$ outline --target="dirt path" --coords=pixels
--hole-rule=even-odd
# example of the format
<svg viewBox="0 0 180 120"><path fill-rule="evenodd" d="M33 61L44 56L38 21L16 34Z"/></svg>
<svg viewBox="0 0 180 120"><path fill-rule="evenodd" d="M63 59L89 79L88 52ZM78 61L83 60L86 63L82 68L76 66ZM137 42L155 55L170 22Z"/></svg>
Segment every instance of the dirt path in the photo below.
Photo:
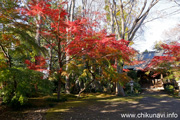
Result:
<svg viewBox="0 0 180 120"><path fill-rule="evenodd" d="M180 99L171 98L166 94L162 92L150 91L146 91L141 95L137 97L129 98L119 98L115 97L115 98L98 99L92 100L88 100L78 105L72 106L66 110L62 111L59 109L56 110L56 112L48 113L46 117L47 120L52 120L50 119L57 120L61 119L68 120L116 120L125 119L123 120L130 119L140 120L139 119L147 120L151 119L152 120L163 120L167 117L167 120L175 119L176 120L180 120ZM123 114L131 114L131 117L123 117Z"/></svg>
<svg viewBox="0 0 180 120"><path fill-rule="evenodd" d="M118 97L110 95L103 95L101 94L93 96L88 97L84 99L78 99L70 100L66 102L60 103L56 106L50 109L34 109L24 112L20 112L20 113L16 111L9 113L0 111L0 120L122 120L120 119L128 120L132 120L130 119L137 120L141 119L144 120L164 120L166 117L166 120L180 120L180 99L173 98L161 91L162 92L156 91L147 91L142 93L142 95L131 97Z"/></svg>

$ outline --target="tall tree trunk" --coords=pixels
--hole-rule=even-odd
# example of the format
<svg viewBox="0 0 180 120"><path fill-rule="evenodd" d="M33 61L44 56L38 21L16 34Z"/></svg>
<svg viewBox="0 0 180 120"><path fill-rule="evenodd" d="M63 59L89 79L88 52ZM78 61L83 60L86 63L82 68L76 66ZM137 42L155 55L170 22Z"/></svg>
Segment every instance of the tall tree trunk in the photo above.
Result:
<svg viewBox="0 0 180 120"><path fill-rule="evenodd" d="M85 12L87 4L87 0L82 0L82 17L85 17Z"/></svg>
<svg viewBox="0 0 180 120"><path fill-rule="evenodd" d="M136 33L146 18L149 13L149 12L153 6L159 2L159 0L152 0L148 3L150 3L148 7L146 7L147 5L147 0L145 0L143 5L142 6L142 7L138 12L135 18L136 19L131 20L132 25L130 26L128 22L130 22L130 18L132 18L131 12L132 13L135 2L136 1L130 1L125 5L123 5L123 0L119 0L119 9L116 8L116 1L114 0L112 1L108 1L109 3L110 13L110 17L114 16L115 25L116 23L116 29L118 37L118 39L123 39L127 38L128 41L132 41ZM123 90L123 86L119 85L119 83L116 83L116 94L119 95L121 94L123 96L125 95ZM122 63L118 63L117 66L117 70L120 75L123 71L123 65L120 64ZM129 4L130 6L129 11L125 17L125 13L124 15L125 8L124 7L128 5ZM118 18L116 12L119 11L120 11L120 15ZM112 17L111 20L111 28L113 27L112 24ZM118 24L118 19L121 23L122 24ZM112 28L111 31L114 31Z"/></svg>
<svg viewBox="0 0 180 120"><path fill-rule="evenodd" d="M110 19L111 21L110 20L111 26L111 33L115 33L114 22L114 4L111 4L109 0L108 4L110 8L109 11L110 9Z"/></svg>
<svg viewBox="0 0 180 120"><path fill-rule="evenodd" d="M145 0L144 3L143 7L142 8L133 22L133 24L131 28L127 28L129 29L127 38L128 38L128 41L133 41L131 40L135 37L134 36L139 28L142 24L148 14L150 10L159 0L152 0L150 4L150 5L147 10L145 9L147 2L147 0ZM116 4L115 0L113 0L113 3L115 7L114 9L115 9L114 19L115 19L118 35L118 39L125 39L126 36L125 35L126 32L125 31L127 27L124 16L124 10L123 1L121 0L119 0L120 6L119 4L120 15L121 25L121 29L120 27L120 26L117 21L116 10ZM121 86L118 82L116 85L116 94L119 95L125 96L124 89L123 91L123 86ZM119 63L117 63L117 70L120 75L123 71L123 64ZM131 13L131 12L132 11L128 12ZM134 2L133 0L132 3ZM129 15L130 17L130 14ZM121 33L120 31L121 30Z"/></svg>
<svg viewBox="0 0 180 120"><path fill-rule="evenodd" d="M64 63L63 65L62 58L62 53L63 55L62 50L62 46L61 42L62 42L60 37L59 39L60 32L59 34L59 29L61 16L61 12L59 9L58 27L57 32L58 32L56 36L56 40L58 41L57 45L58 43L58 51L57 49L58 53L58 57L59 71L57 71L59 79L58 82L58 88L57 95L57 99L60 100L61 85L61 78L63 67Z"/></svg>
<svg viewBox="0 0 180 120"><path fill-rule="evenodd" d="M50 47L48 50L49 54L48 52L49 56L48 68L49 72L47 78L49 78L50 77L53 66L53 61L52 63L53 59L53 49Z"/></svg>
<svg viewBox="0 0 180 120"><path fill-rule="evenodd" d="M61 56L62 52L61 54L61 40L58 38L55 39L59 39L58 42L58 54L59 52L58 59L59 67L59 71L57 71L58 75L58 79L59 77L58 82L58 86L57 95L57 99L60 100L61 84L61 79L63 64L62 63ZM57 37L58 37L58 36L57 35Z"/></svg>
<svg viewBox="0 0 180 120"><path fill-rule="evenodd" d="M61 76L59 76L58 84L57 95L57 99L60 100L61 88Z"/></svg>
<svg viewBox="0 0 180 120"><path fill-rule="evenodd" d="M70 10L70 16L69 20L72 21L73 21L74 17L74 12L75 4L75 0L72 0L71 3L70 8L69 12ZM69 75L66 76L65 90L66 94L70 94L70 82ZM69 59L70 57L68 53L66 55L66 70L68 70ZM68 45L71 41L72 40L67 37L67 43ZM71 38L71 32L69 33L70 35Z"/></svg>
<svg viewBox="0 0 180 120"><path fill-rule="evenodd" d="M121 86L119 82L117 82L116 85L116 95L119 96L125 96L125 94L122 84ZM123 70L123 64L118 62L119 61L115 61L117 62L117 72L120 74L122 74ZM120 79L121 79L121 78L120 77Z"/></svg>
<svg viewBox="0 0 180 120"><path fill-rule="evenodd" d="M91 72L90 72L92 76L92 80L86 84L85 84L84 88L80 90L78 95L80 98L81 93L86 90L89 85L95 81L95 74ZM91 71L90 69L89 71Z"/></svg>
<svg viewBox="0 0 180 120"><path fill-rule="evenodd" d="M125 37L125 27L126 29L125 22L124 13L123 4L122 0L118 0L120 1L120 9L121 23L121 35L120 33L119 38L124 39ZM119 26L117 22L117 18L115 16L116 22L116 24L118 28L118 31L119 31L120 27L119 29ZM114 0L112 1L116 2ZM119 32L118 32L118 33L119 33Z"/></svg>
<svg viewBox="0 0 180 120"><path fill-rule="evenodd" d="M58 45L58 50L60 55L58 55L59 69L61 70L57 71L58 75L58 86L57 95L57 99L60 100L61 86L61 81L62 69L63 65L61 59L61 54L60 49L61 51L60 43L60 41Z"/></svg>
<svg viewBox="0 0 180 120"><path fill-rule="evenodd" d="M41 23L38 22L41 21L42 18L41 18L40 14L38 14L36 22L36 28L37 26L36 30L36 34L35 39L36 39L36 43L40 46L40 35L41 27ZM40 53L39 52L39 54L40 54Z"/></svg>
<svg viewBox="0 0 180 120"><path fill-rule="evenodd" d="M118 33L118 38L119 40L121 36L119 30L120 30L119 27L120 29L118 22L117 24L116 11L116 4L115 0L113 0L112 4L109 0L108 4L110 8L111 25L111 32L114 33L115 33L115 30L114 23L116 23L116 29ZM115 92L117 96L125 96L125 92L124 91L123 86L120 85L118 80L115 84L116 84ZM117 61L118 61L116 58L115 63L117 66L117 71L120 75L123 71L122 66L121 67ZM122 23L124 24L124 19L122 19ZM123 16L124 18L124 15L120 15ZM124 30L124 25L123 28ZM123 12L122 10L121 12Z"/></svg>
<svg viewBox="0 0 180 120"><path fill-rule="evenodd" d="M88 62L85 64L87 64L87 68L89 72L92 76L92 77L91 81L86 84L85 84L84 88L79 91L79 96L80 98L80 94L85 90L86 90L86 89L90 84L94 82L96 78L95 77L95 73L91 71L91 67L90 67Z"/></svg>

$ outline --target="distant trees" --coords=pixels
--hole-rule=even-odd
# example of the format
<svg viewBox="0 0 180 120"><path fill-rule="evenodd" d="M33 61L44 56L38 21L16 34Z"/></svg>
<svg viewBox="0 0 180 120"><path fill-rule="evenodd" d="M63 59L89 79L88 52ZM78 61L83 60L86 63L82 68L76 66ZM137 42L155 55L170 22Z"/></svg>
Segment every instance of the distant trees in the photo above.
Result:
<svg viewBox="0 0 180 120"><path fill-rule="evenodd" d="M147 48L144 52L148 52Z"/></svg>
<svg viewBox="0 0 180 120"><path fill-rule="evenodd" d="M156 41L153 49L158 50L163 50L163 47L161 45L164 43L161 41L156 42L158 41Z"/></svg>
<svg viewBox="0 0 180 120"><path fill-rule="evenodd" d="M108 17L111 24L111 31L116 33L118 36L118 38L127 39L125 40L132 41L136 33L139 29L144 21L148 15L150 11L159 1L160 0L153 0L149 1L145 0L141 1L123 0L118 0L120 1L113 0L112 2L108 0L106 0L106 10L108 11L109 15ZM138 10L139 9L141 10Z"/></svg>
<svg viewBox="0 0 180 120"><path fill-rule="evenodd" d="M171 43L172 42L176 41L180 42L180 34L179 33L180 29L180 25L178 23L176 26L166 31L165 31L163 35L164 35L164 38L163 38L165 42Z"/></svg>

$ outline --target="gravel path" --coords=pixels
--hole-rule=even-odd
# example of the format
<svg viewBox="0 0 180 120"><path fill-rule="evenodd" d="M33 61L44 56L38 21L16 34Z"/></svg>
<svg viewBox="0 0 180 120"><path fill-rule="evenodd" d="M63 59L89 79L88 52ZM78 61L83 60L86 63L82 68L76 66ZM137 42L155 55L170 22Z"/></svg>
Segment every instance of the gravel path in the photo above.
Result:
<svg viewBox="0 0 180 120"><path fill-rule="evenodd" d="M148 119L155 120L164 120L165 118L168 120L180 120L180 99L177 99L170 97L166 94L162 92L152 91L147 91L142 94L143 98L137 101L132 102L128 101L124 102L120 101L116 101L110 102L112 101L101 102L97 102L91 103L91 101L89 101L89 105L81 106L80 107L76 106L77 107L72 108L67 112L60 112L54 114L56 114L54 119L75 120L118 120L122 119L126 120L130 119L137 120L141 119L146 120L150 120ZM129 117L123 117L123 114L130 114L133 116Z"/></svg>
<svg viewBox="0 0 180 120"><path fill-rule="evenodd" d="M76 105L69 108L64 112L61 111L63 107L60 110L57 106L58 109L55 112L51 113L46 109L36 109L28 111L19 114L15 111L8 114L8 112L2 112L0 115L0 120L122 120L120 119L127 120L132 120L130 119L137 120L180 120L180 99L173 98L161 91L145 91L142 95L135 97L128 99L130 98L121 98L119 99L118 97L112 98L102 98L95 100L91 99L87 100L82 100L81 103L76 104ZM62 104L66 104L68 103L64 103ZM50 115L50 117L47 116Z"/></svg>

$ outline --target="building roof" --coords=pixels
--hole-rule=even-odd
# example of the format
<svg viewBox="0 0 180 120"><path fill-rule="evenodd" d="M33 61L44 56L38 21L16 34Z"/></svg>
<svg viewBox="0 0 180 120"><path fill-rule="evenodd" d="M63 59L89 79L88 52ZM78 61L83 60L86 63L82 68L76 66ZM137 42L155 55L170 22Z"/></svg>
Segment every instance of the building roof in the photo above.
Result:
<svg viewBox="0 0 180 120"><path fill-rule="evenodd" d="M140 70L144 70L151 61L155 56L164 56L164 51L160 50L162 51L156 51L144 52L140 54L137 55L136 58L138 61L142 61L142 63L131 66L129 66L125 65L124 68L125 69Z"/></svg>

